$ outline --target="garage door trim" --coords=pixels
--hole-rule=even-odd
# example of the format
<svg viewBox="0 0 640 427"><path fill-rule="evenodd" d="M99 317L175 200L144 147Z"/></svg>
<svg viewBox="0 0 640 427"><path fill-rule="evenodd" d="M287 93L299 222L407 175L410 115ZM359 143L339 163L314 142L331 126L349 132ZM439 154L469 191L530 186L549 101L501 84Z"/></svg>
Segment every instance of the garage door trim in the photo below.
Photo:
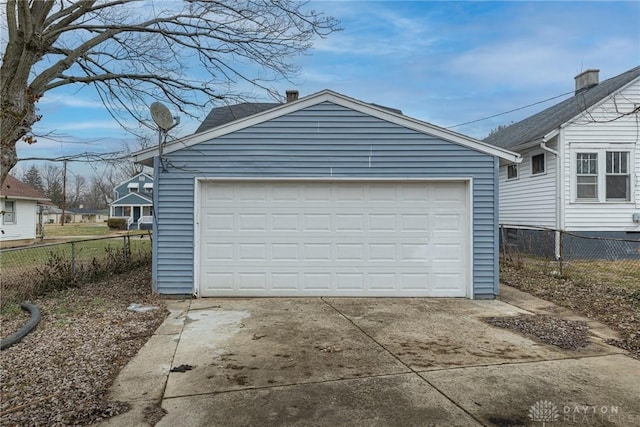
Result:
<svg viewBox="0 0 640 427"><path fill-rule="evenodd" d="M413 178L391 177L387 178L373 177L329 177L196 177L194 188L194 249L193 292L195 296L200 296L200 267L201 241L200 218L203 186L209 182L290 182L328 182L360 182L364 183L387 182L416 182L427 183L432 182L436 183L440 182L444 183L461 182L466 184L467 228L469 235L466 248L467 262L465 274L468 280L465 298L473 299L474 243L474 232L473 177L437 177Z"/></svg>

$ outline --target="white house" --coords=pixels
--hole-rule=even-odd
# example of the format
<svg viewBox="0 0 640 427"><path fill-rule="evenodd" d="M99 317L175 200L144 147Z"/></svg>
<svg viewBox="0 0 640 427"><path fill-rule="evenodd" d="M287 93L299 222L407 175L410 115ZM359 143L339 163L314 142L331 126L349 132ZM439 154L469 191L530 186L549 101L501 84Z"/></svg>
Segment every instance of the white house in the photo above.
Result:
<svg viewBox="0 0 640 427"><path fill-rule="evenodd" d="M570 232L582 236L614 237L634 240L640 237L640 66L599 83L599 70L587 70L575 77L575 92L574 96L493 134L486 138L484 142L520 153L523 160L521 164L504 165L500 169L500 186L499 219L501 224L524 228L531 226ZM559 249L558 233L556 233L556 256Z"/></svg>
<svg viewBox="0 0 640 427"><path fill-rule="evenodd" d="M4 182L0 191L0 208L2 215L2 222L0 226L0 241L27 240L36 238L37 208L39 202L48 201L47 197L38 190L20 181L14 177L9 175Z"/></svg>

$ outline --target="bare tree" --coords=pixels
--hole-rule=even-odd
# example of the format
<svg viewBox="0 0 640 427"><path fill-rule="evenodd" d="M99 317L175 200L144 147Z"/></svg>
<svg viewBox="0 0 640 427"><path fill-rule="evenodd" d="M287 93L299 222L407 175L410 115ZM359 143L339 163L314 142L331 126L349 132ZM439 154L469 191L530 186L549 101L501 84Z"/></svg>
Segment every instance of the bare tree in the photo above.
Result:
<svg viewBox="0 0 640 427"><path fill-rule="evenodd" d="M116 121L132 116L141 121L151 100L168 101L185 114L192 114L194 107L203 107L215 100L230 101L243 95L239 87L247 83L268 91L272 90L271 82L279 78L291 78L297 70L289 63L292 57L309 49L314 38L323 37L338 29L336 20L309 9L307 4L293 0L212 0L173 2L136 0L6 0L7 38L0 72L1 126L0 185L17 161L16 144L20 139L33 144L32 126L39 120L36 107L38 100L47 92L67 85L92 84ZM199 74L206 77L200 78L190 77Z"/></svg>
<svg viewBox="0 0 640 427"><path fill-rule="evenodd" d="M62 170L60 167L49 164L45 164L42 168L40 173L42 180L44 192L47 197L57 206L61 206L64 198L63 195L62 174L63 176Z"/></svg>
<svg viewBox="0 0 640 427"><path fill-rule="evenodd" d="M135 163L130 159L116 162L115 165L118 170L124 177L123 179L127 179L133 177L142 172L146 172L152 174L152 168ZM123 153L128 156L134 152L140 150L151 147L153 144L152 139L147 135L139 135L133 143L123 143L122 150Z"/></svg>
<svg viewBox="0 0 640 427"><path fill-rule="evenodd" d="M88 192L87 190L85 197L85 207L89 209L100 210L108 208L109 204L112 200L115 183L110 182L108 178L104 175L97 175L92 178Z"/></svg>
<svg viewBox="0 0 640 427"><path fill-rule="evenodd" d="M70 208L77 208L83 204L83 200L86 194L87 186L87 182L84 176L80 175L74 175L73 178L72 185L67 188L66 206Z"/></svg>

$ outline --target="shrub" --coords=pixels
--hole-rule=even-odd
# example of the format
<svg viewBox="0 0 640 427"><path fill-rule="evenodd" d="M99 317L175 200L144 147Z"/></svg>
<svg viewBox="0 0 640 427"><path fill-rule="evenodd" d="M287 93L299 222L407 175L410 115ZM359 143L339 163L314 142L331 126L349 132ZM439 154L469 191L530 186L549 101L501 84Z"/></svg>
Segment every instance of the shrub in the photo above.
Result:
<svg viewBox="0 0 640 427"><path fill-rule="evenodd" d="M127 220L124 218L110 218L107 220L107 224L110 229L125 230L126 230L127 226Z"/></svg>
<svg viewBox="0 0 640 427"><path fill-rule="evenodd" d="M102 252L90 258L76 258L74 262L68 253L64 254L47 248L46 259L43 264L18 267L7 270L3 264L3 276L0 282L0 310L5 310L8 304L18 304L25 300L31 300L47 293L74 287L84 282L96 282L109 277L126 272L151 267L151 254L150 245L132 250L130 239L126 237L126 247L121 247L121 242L115 246L107 245ZM76 248L77 253L81 253L85 249L81 246ZM14 271L19 268L19 272Z"/></svg>

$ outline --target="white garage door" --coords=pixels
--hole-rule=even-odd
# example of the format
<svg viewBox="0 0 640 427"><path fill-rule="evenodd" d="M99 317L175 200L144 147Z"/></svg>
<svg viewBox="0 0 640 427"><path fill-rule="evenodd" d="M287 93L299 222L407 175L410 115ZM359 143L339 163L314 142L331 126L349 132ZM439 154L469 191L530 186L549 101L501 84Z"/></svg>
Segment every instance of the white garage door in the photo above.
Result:
<svg viewBox="0 0 640 427"><path fill-rule="evenodd" d="M202 296L467 296L469 286L469 221L467 183L463 182L379 182L218 181L214 182L202 181L200 194L201 206L198 220L199 246L196 267L199 271L199 292Z"/></svg>

